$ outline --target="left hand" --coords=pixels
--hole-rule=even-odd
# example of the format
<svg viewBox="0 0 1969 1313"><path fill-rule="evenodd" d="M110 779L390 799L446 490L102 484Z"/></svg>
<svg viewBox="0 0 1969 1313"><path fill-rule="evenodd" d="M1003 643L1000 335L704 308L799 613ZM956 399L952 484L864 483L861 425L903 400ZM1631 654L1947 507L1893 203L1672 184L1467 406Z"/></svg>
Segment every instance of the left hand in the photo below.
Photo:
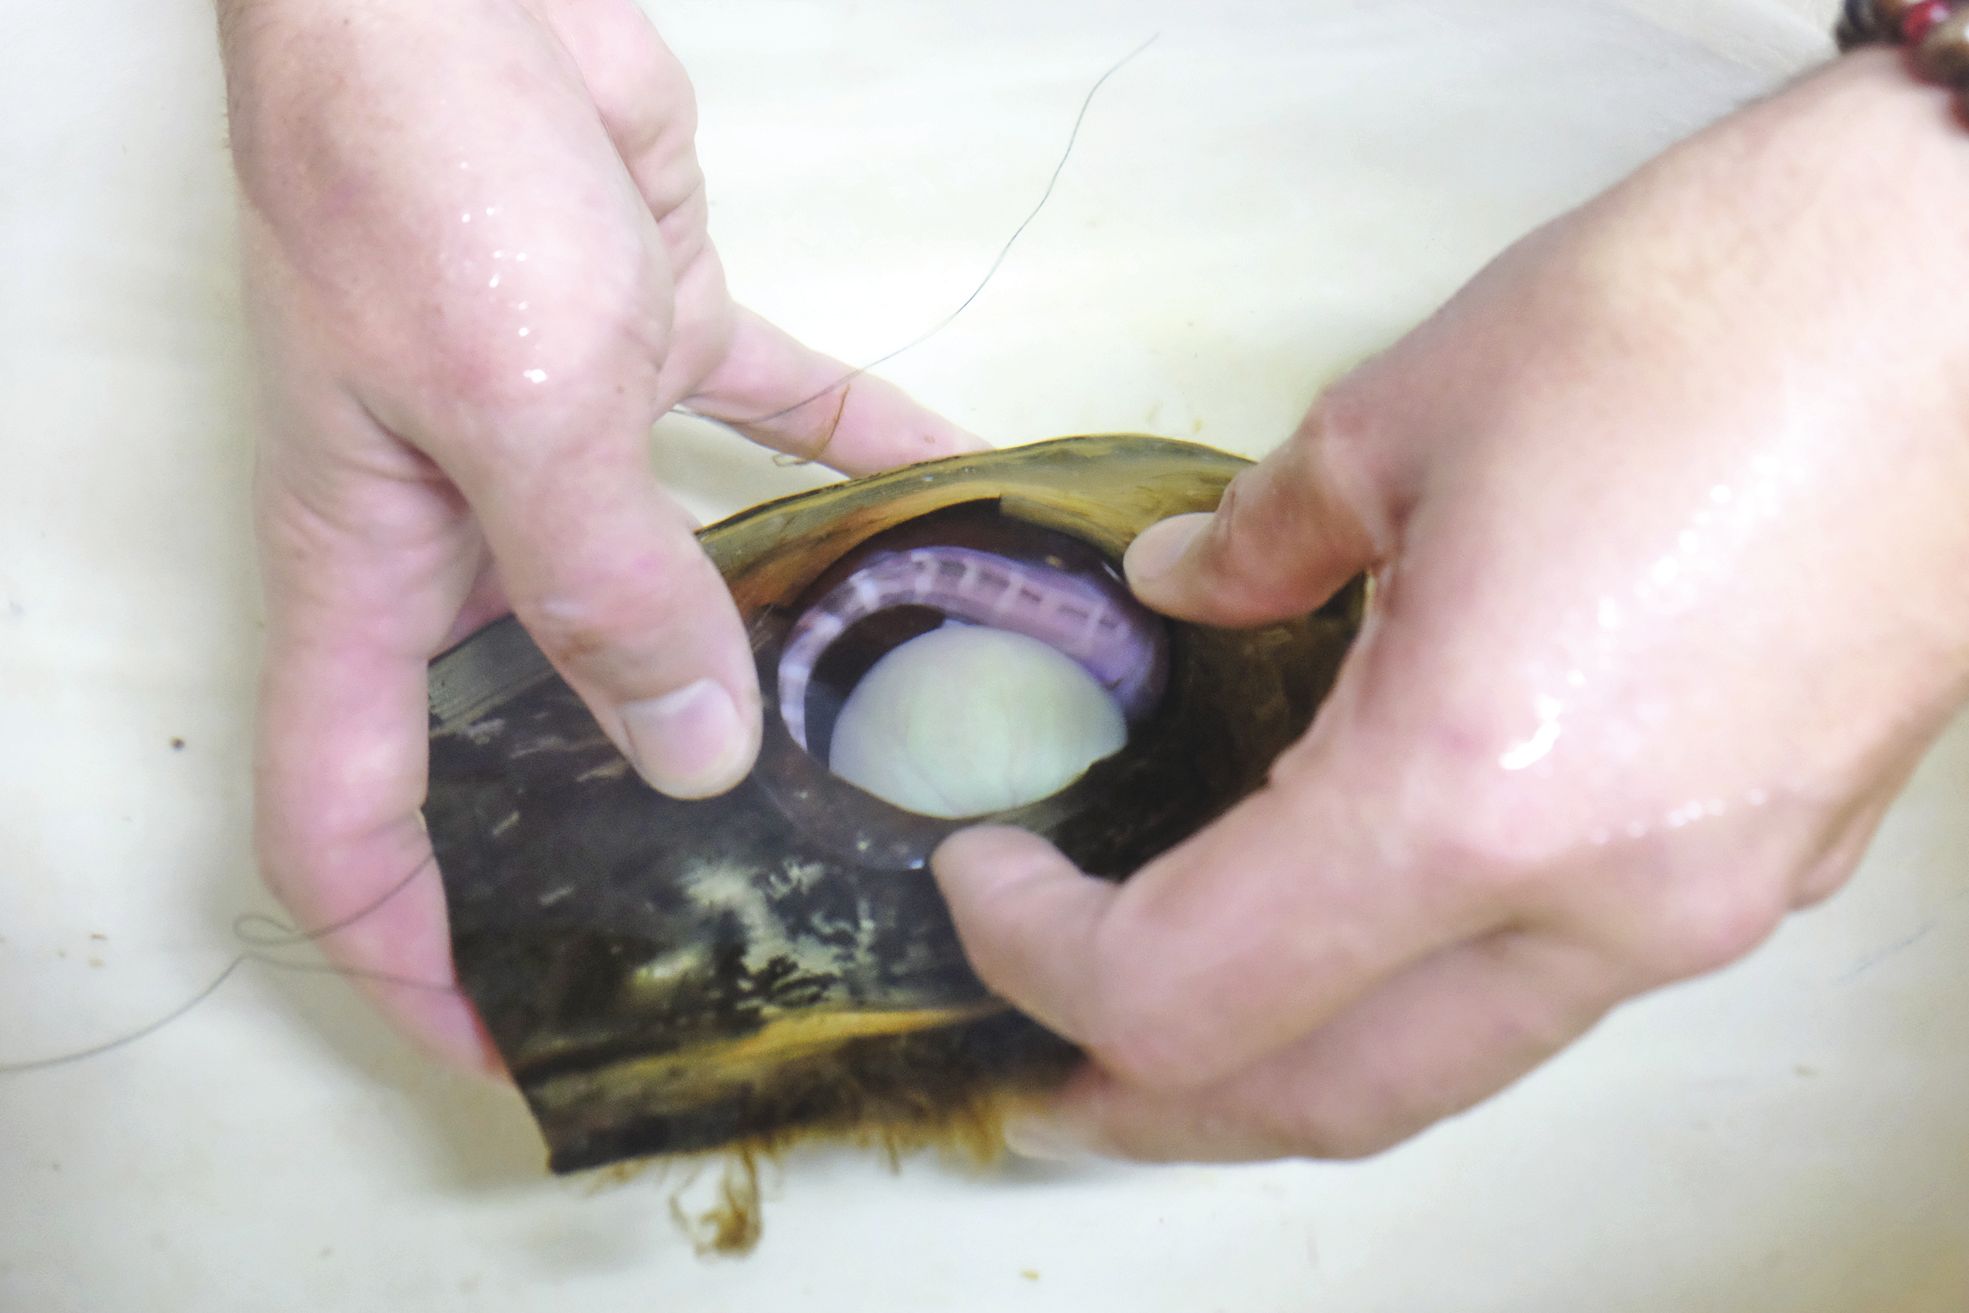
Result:
<svg viewBox="0 0 1969 1313"><path fill-rule="evenodd" d="M681 403L758 441L853 474L976 448L976 440L890 387L812 351L733 301L709 234L707 190L695 151L696 99L683 68L630 0L223 0L221 14L250 293L270 403L256 481L267 619L257 772L257 842L267 880L340 966L358 970L391 1016L434 1050L476 1064L493 1060L462 996L394 984L452 979L445 905L420 811L427 787L427 660L509 606L647 782L676 797L718 794L745 776L760 742L760 704L752 653L728 589L648 463L651 423Z"/></svg>

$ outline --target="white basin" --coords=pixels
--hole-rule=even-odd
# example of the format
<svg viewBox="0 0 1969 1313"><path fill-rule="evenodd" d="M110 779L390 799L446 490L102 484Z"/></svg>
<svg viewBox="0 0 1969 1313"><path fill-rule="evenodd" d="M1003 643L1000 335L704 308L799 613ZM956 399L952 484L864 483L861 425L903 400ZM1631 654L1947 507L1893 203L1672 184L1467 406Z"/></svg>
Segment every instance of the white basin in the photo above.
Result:
<svg viewBox="0 0 1969 1313"><path fill-rule="evenodd" d="M1373 1162L1224 1168L1016 1168L985 1178L917 1160L898 1174L848 1151L797 1155L775 1179L763 1244L749 1260L701 1262L671 1226L668 1185L649 1175L606 1190L552 1179L516 1094L427 1066L335 978L244 967L198 1008L154 1035L88 1061L0 1080L0 1310L654 1310L1396 1310L1794 1313L1961 1312L1969 1297L1969 735L1954 732L1919 773L1850 889L1734 971L1638 1002L1510 1094ZM960 302L1044 185L1084 92L1106 66L1155 32L1161 37L1101 92L1052 201L969 311L885 372L997 442L1081 431L1147 429L1258 453L1286 432L1322 382L1414 321L1496 249L1685 131L1824 55L1821 17L1781 3L1552 4L1521 0L1082 3L669 3L664 30L699 82L716 234L740 296L824 349L861 361L909 340ZM0 31L0 787L0 1063L76 1049L138 1028L205 987L238 951L232 917L267 905L249 854L247 744L258 613L247 513L252 421L218 69L200 5L16 5ZM714 515L811 480L679 418L660 427L657 460L698 512Z"/></svg>

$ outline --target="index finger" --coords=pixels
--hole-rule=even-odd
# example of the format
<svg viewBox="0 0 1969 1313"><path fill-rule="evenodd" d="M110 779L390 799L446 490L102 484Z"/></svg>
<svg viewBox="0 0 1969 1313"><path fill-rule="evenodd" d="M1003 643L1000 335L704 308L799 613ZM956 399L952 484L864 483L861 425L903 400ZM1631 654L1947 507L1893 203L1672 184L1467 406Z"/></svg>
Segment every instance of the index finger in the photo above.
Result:
<svg viewBox="0 0 1969 1313"><path fill-rule="evenodd" d="M720 363L689 400L692 410L730 426L762 445L854 475L985 449L983 441L918 403L893 384L811 349L755 313L739 308L729 349Z"/></svg>
<svg viewBox="0 0 1969 1313"><path fill-rule="evenodd" d="M1118 886L1083 874L1041 838L1000 827L962 832L940 847L932 863L972 965L990 988L1029 1015L1087 1049L1101 1065L1147 1087L1194 1088L1235 1073L1331 1019L1398 970L1488 929L1500 918L1474 882L1454 879L1423 853L1403 854L1374 834L1359 803L1315 781L1264 789Z"/></svg>

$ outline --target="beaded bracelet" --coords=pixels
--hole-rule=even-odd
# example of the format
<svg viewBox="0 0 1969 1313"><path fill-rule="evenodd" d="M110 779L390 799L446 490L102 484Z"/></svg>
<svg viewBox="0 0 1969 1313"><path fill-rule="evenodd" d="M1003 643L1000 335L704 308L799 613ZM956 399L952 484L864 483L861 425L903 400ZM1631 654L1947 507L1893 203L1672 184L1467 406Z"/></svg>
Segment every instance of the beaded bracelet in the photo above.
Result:
<svg viewBox="0 0 1969 1313"><path fill-rule="evenodd" d="M1903 44L1910 49L1915 67L1924 77L1969 95L1969 7L1960 0L1845 0L1836 35L1841 50L1849 51L1866 44Z"/></svg>

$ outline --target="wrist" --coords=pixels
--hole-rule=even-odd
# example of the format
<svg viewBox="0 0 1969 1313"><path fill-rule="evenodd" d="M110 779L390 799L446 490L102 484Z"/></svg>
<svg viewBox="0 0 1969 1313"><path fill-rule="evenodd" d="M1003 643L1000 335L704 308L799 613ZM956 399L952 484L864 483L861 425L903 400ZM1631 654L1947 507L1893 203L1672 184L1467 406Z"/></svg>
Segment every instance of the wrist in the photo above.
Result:
<svg viewBox="0 0 1969 1313"><path fill-rule="evenodd" d="M1955 116L1950 92L1911 77L1898 51L1871 49L1848 55L1713 126L1658 159L1599 202L1599 248L1639 303L1696 334L1711 330L1832 371L1841 386L1822 389L1828 406L1855 404L1861 425L1889 387L1905 406L1919 402L1938 428L1969 432L1969 384L1945 347L1969 329L1969 246L1959 218L1969 211L1969 131Z"/></svg>

